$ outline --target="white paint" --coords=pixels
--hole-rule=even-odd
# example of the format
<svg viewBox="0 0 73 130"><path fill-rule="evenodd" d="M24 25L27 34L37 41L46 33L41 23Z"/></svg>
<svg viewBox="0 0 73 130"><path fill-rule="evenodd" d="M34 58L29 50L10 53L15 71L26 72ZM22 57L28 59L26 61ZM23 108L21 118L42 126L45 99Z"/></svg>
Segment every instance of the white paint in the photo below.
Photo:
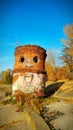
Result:
<svg viewBox="0 0 73 130"><path fill-rule="evenodd" d="M20 74L16 82L13 83L12 89L13 95L15 91L16 90L20 90L24 92L25 93L30 93L35 91L35 90L39 91L44 85L44 74L40 74L27 72L26 74L25 72L25 76L21 76ZM15 75L15 74L14 73L14 75Z"/></svg>

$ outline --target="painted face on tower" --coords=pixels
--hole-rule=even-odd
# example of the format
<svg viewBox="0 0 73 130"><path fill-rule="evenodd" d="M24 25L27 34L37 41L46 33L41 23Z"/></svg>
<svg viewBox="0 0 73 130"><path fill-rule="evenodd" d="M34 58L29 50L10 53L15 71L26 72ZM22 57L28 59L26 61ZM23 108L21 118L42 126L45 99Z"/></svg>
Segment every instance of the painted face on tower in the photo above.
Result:
<svg viewBox="0 0 73 130"><path fill-rule="evenodd" d="M37 56L31 57L30 59L29 55L29 53L26 57L26 55L20 57L20 63L25 67L33 67L33 66L38 64L39 60L39 57Z"/></svg>
<svg viewBox="0 0 73 130"><path fill-rule="evenodd" d="M23 69L27 69L25 68L32 69L36 69L40 66L41 62L41 57L37 54L31 53L33 54L29 53L26 53L22 54L18 55L20 56L16 56L15 64L15 68L18 68L16 67ZM16 64L17 64L17 65L16 66Z"/></svg>
<svg viewBox="0 0 73 130"><path fill-rule="evenodd" d="M25 46L20 46L16 48L15 53L15 58L13 74L13 94L16 90L20 90L24 92L25 93L30 93L36 91L38 92L39 91L43 88L44 84L45 69L45 65L46 51L42 48L38 46L32 45L27 45Z"/></svg>
<svg viewBox="0 0 73 130"><path fill-rule="evenodd" d="M23 71L28 72L26 71L31 72L35 72L44 71L45 69L45 60L43 59L43 55L44 54L40 53L41 52L36 50L35 52L32 48L32 50L28 50L27 53L25 50L20 52L19 50L19 54L16 54L15 59L14 70L16 70L21 71L19 70Z"/></svg>

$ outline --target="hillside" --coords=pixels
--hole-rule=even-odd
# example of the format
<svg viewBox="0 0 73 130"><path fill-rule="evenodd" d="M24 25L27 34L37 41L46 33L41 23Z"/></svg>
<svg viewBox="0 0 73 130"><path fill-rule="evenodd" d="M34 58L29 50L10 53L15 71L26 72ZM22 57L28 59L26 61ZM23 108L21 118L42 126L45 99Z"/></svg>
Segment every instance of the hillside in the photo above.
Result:
<svg viewBox="0 0 73 130"><path fill-rule="evenodd" d="M55 82L50 84L50 83L49 81L48 84L49 84L46 88L46 92L47 96L53 96L55 98L62 99L66 101L73 102L73 81L60 80L60 81ZM47 83L46 83L46 84L47 84Z"/></svg>

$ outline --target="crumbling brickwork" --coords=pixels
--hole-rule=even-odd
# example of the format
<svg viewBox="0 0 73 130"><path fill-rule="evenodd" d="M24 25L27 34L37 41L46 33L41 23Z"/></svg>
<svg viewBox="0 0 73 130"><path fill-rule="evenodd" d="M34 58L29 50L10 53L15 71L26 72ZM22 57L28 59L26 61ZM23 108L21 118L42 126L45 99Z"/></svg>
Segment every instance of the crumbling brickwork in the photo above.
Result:
<svg viewBox="0 0 73 130"><path fill-rule="evenodd" d="M44 82L45 72L46 74L45 69L45 62L46 54L46 50L39 46L33 45L27 45L23 46L20 46L15 49L15 54L14 52L15 56L14 68L13 73L13 92L18 89L22 90L23 92L28 93L35 91L36 89L40 90L44 85L45 80Z"/></svg>

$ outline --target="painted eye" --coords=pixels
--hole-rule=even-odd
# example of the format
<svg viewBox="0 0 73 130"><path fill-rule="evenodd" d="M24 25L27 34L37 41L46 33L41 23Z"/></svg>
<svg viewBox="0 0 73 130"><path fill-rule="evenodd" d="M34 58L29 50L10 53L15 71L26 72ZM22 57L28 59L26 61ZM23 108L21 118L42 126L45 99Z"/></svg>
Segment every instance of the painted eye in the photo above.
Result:
<svg viewBox="0 0 73 130"><path fill-rule="evenodd" d="M33 59L33 60L36 64L38 61L38 57L36 55Z"/></svg>
<svg viewBox="0 0 73 130"><path fill-rule="evenodd" d="M22 64L25 60L26 59L22 56L20 59L20 61Z"/></svg>

